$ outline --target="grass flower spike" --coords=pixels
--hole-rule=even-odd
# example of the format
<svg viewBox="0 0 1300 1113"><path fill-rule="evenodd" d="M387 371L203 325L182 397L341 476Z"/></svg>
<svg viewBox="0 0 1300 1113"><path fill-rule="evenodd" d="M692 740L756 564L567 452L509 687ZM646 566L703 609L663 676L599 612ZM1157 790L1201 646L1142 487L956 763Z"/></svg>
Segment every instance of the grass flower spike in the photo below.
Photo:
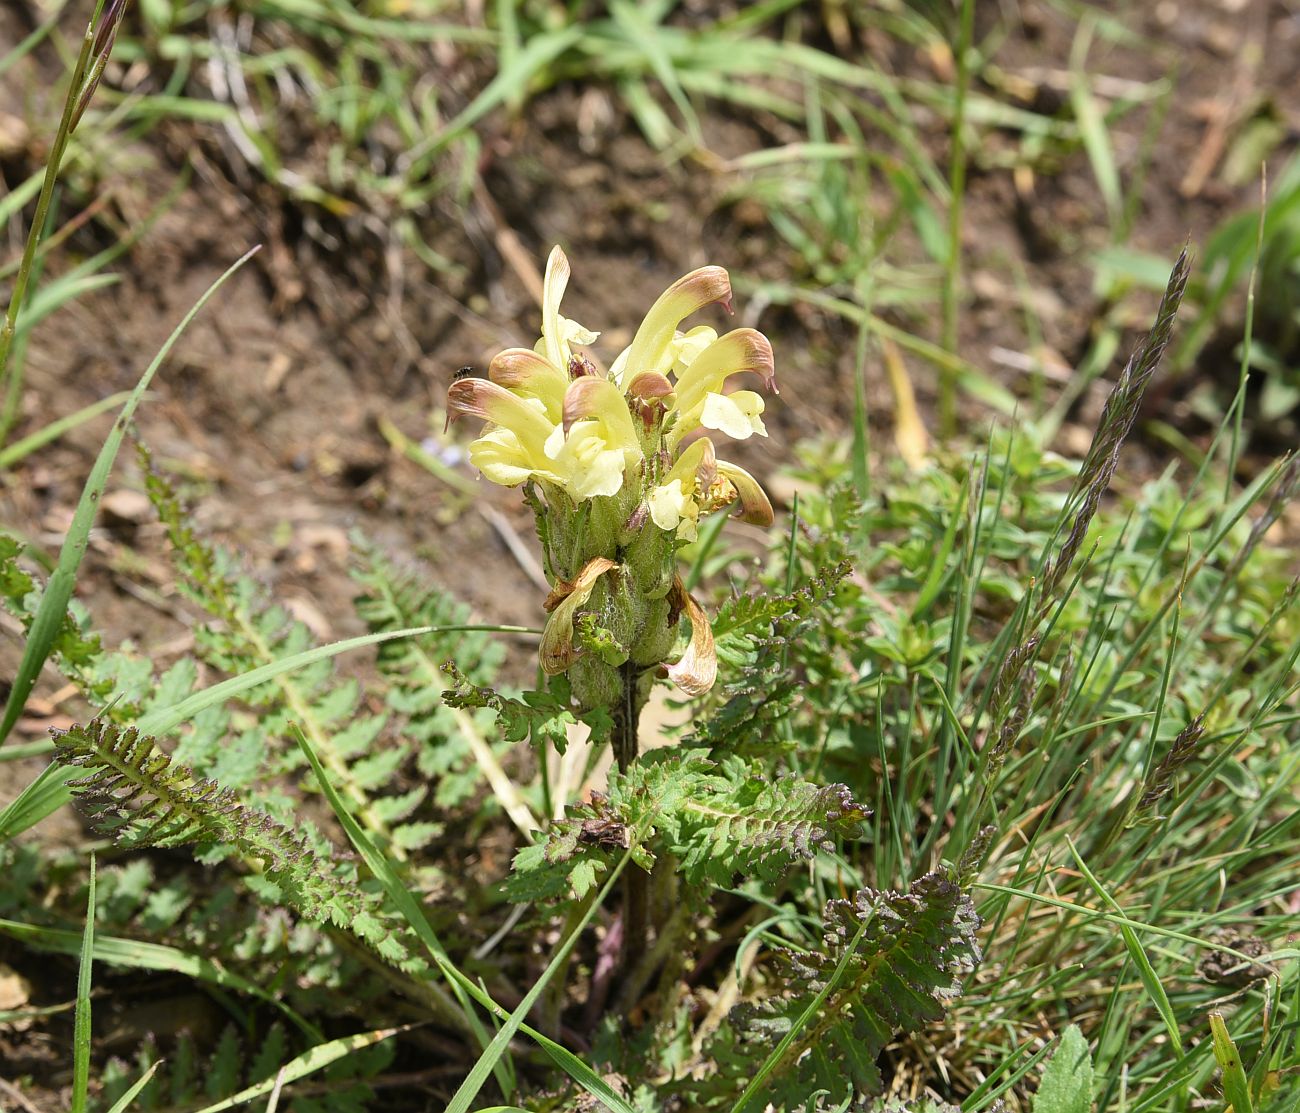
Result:
<svg viewBox="0 0 1300 1113"><path fill-rule="evenodd" d="M569 673L575 698L585 707L606 704L627 686L619 670L643 672L665 664L673 649L679 617L686 616L693 631L687 651L665 674L691 695L709 690L717 668L707 617L675 577L674 552L695 537L701 516L735 505L742 521L766 527L774 519L770 500L749 472L716 457L715 434L738 440L765 434L763 396L752 389L727 390L731 377L750 372L775 393L772 347L764 335L748 327L720 334L704 324L681 331L684 319L716 302L730 310L731 285L726 270L710 265L683 275L656 299L627 348L603 372L584 350L600 335L561 315L560 306L570 275L569 261L558 246L549 255L544 282L541 336L533 348L509 348L492 359L485 378L461 378L448 391L448 422L470 415L487 423L469 449L470 459L487 479L506 486L525 485L537 519L552 591L541 663L548 674Z"/></svg>

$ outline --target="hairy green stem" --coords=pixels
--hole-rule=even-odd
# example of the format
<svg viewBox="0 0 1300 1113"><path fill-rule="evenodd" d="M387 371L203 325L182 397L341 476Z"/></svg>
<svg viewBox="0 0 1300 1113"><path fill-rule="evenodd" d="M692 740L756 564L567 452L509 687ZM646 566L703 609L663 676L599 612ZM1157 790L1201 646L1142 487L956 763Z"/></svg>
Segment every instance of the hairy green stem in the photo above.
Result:
<svg viewBox="0 0 1300 1113"><path fill-rule="evenodd" d="M642 702L639 692L639 668L630 660L620 668L621 687L618 705L613 710L613 725L611 740L619 771L626 774L638 755L638 727ZM623 967L625 971L645 953L648 911L648 873L634 865L627 871L624 893L624 916Z"/></svg>
<svg viewBox="0 0 1300 1113"><path fill-rule="evenodd" d="M620 667L621 687L618 705L613 710L613 727L611 736L615 759L620 773L627 773L638 755L638 730L640 710L640 702L638 696L638 668L630 660Z"/></svg>

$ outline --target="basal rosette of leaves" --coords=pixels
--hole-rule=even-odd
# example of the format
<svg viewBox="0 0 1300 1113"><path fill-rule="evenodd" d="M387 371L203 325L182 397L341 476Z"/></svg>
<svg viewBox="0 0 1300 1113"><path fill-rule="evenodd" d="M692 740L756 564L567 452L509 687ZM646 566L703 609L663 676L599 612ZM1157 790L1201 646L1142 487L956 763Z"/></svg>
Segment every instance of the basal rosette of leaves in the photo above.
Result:
<svg viewBox="0 0 1300 1113"><path fill-rule="evenodd" d="M717 675L716 653L708 619L675 572L677 548L695 539L700 518L714 511L737 504L741 520L764 527L773 523L772 505L756 480L742 468L718 458L712 436L765 436L763 396L753 390L726 388L732 376L750 372L775 392L772 348L766 337L750 327L719 334L711 326L680 327L687 317L716 302L730 309L731 285L725 269L706 265L679 278L655 301L626 349L603 371L586 349L599 336L559 313L571 267L558 246L549 256L544 282L541 335L533 349L509 348L492 359L485 377L460 378L447 391L448 424L467 414L485 420L484 432L469 446L470 459L489 481L511 487L523 485L535 513L551 590L539 659L547 675L568 674L575 700L585 709L615 706L627 690L625 672L641 677L671 657L681 616L688 618L692 633L688 648L665 672L689 696L709 691Z"/></svg>

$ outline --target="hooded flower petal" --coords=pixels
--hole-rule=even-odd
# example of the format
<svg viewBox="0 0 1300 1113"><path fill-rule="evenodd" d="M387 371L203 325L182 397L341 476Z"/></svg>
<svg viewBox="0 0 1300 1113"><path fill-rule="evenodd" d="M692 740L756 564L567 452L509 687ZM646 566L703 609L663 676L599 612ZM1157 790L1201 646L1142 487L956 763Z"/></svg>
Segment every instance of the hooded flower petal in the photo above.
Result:
<svg viewBox="0 0 1300 1113"><path fill-rule="evenodd" d="M536 350L556 367L562 370L567 369L573 356L571 344L585 345L593 343L599 335L560 315L559 309L571 272L568 258L557 244L552 250L548 259L543 286L542 321L542 335Z"/></svg>
<svg viewBox="0 0 1300 1113"><path fill-rule="evenodd" d="M701 403L707 393L722 393L724 383L729 376L746 371L752 372L760 376L768 390L775 390L774 363L770 341L755 329L741 328L729 332L701 351L680 377L677 385L678 405L683 412L689 411Z"/></svg>
<svg viewBox="0 0 1300 1113"><path fill-rule="evenodd" d="M565 436L562 426L557 426L544 448L553 468L563 476L563 484L571 497L579 501L590 498L617 494L623 484L629 454L622 445L610 445L601 428L594 423L584 422L573 429L570 435Z"/></svg>
<svg viewBox="0 0 1300 1113"><path fill-rule="evenodd" d="M730 310L731 288L727 272L722 267L706 266L681 277L660 295L641 323L630 346L616 361L611 370L611 377L620 383L627 374L635 375L643 371L667 372L677 356L672 344L675 338L677 325L687 316L716 301L720 301Z"/></svg>
<svg viewBox="0 0 1300 1113"><path fill-rule="evenodd" d="M637 401L660 400L666 398L674 393L674 386L666 376L656 372L643 372L634 378L627 388L626 392L629 397Z"/></svg>
<svg viewBox="0 0 1300 1113"><path fill-rule="evenodd" d="M687 615L692 627L691 641L679 661L666 669L670 679L688 696L702 695L711 689L716 679L717 659L715 643L709 620L702 608L686 590L680 576L676 576L670 594L673 606Z"/></svg>
<svg viewBox="0 0 1300 1113"><path fill-rule="evenodd" d="M557 421L561 412L564 393L570 381L565 371L537 352L524 348L511 348L503 351L493 358L488 369L488 380L523 398L536 398L543 402L549 414Z"/></svg>
<svg viewBox="0 0 1300 1113"><path fill-rule="evenodd" d="M556 460L570 459L573 464L570 483L571 491L578 498L592 497L590 493L613 494L620 488L624 472L636 466L642 455L641 444L625 397L610 381L593 377L582 377L571 383L565 395L563 410L563 429L567 446L555 455Z"/></svg>
<svg viewBox="0 0 1300 1113"><path fill-rule="evenodd" d="M774 523L774 513L770 500L762 488L752 475L742 468L728 462L719 460L716 465L719 476L730 484L741 504L741 512L738 516L741 521L766 528Z"/></svg>
<svg viewBox="0 0 1300 1113"><path fill-rule="evenodd" d="M639 441L626 400L622 392L609 380L593 377L582 377L572 382L566 390L563 407L563 427L567 435L576 422L586 419L595 419L613 435L612 439L639 448Z"/></svg>
<svg viewBox="0 0 1300 1113"><path fill-rule="evenodd" d="M690 490L706 489L713 483L716 472L716 454L714 445L708 437L701 437L682 451L664 480L681 479L685 489Z"/></svg>
<svg viewBox="0 0 1300 1113"><path fill-rule="evenodd" d="M674 357L673 372L680 379L685 371L698 356L718 338L718 332L710 326L700 325L677 335L671 343L671 347Z"/></svg>
<svg viewBox="0 0 1300 1113"><path fill-rule="evenodd" d="M597 557L586 563L570 586L570 594L554 606L543 630L539 655L542 669L548 675L556 675L567 670L577 657L577 648L573 645L574 626L577 610L588 601L600 577L616 567L615 562L607 558Z"/></svg>
<svg viewBox="0 0 1300 1113"><path fill-rule="evenodd" d="M517 437L523 450L531 456L541 459L542 447L554 428L554 423L547 418L544 405L539 399L525 399L496 383L480 378L468 378L453 383L447 394L447 426L462 416L475 416L511 430Z"/></svg>
<svg viewBox="0 0 1300 1113"><path fill-rule="evenodd" d="M530 479L540 479L555 483L562 483L562 476L549 466L549 461L539 460L525 451L514 433L504 427L495 427L469 445L469 460L490 481L508 487L516 486Z"/></svg>
<svg viewBox="0 0 1300 1113"><path fill-rule="evenodd" d="M700 438L682 452L661 483L649 492L647 501L652 519L662 530L675 531L682 540L690 541L695 539L700 511L700 492L709 490L716 482L717 473L714 446L708 438Z"/></svg>
<svg viewBox="0 0 1300 1113"><path fill-rule="evenodd" d="M691 496L683 490L682 480L674 479L667 483L654 488L648 495L647 501L651 518L659 528L668 532L678 531L680 525L685 521L691 521L698 514Z"/></svg>
<svg viewBox="0 0 1300 1113"><path fill-rule="evenodd" d="M540 350L549 362L558 368L567 368L569 354L564 339L564 332L559 311L560 303L567 286L571 271L569 261L558 244L551 250L544 275Z"/></svg>

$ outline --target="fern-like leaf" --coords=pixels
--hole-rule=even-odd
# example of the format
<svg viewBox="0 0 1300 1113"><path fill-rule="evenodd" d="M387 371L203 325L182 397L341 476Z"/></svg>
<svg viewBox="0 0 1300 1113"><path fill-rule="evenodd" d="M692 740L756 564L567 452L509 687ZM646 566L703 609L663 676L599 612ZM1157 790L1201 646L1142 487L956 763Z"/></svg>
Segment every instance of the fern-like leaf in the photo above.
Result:
<svg viewBox="0 0 1300 1113"><path fill-rule="evenodd" d="M22 543L8 534L0 533L0 604L21 623L25 632L30 630L44 589L21 566L19 561L24 549ZM74 603L64 615L54 640L51 655L63 671L74 677L92 667L95 662L105 655L99 636L90 631L83 611ZM111 690L111 684L95 693L103 699Z"/></svg>
<svg viewBox="0 0 1300 1113"><path fill-rule="evenodd" d="M734 597L721 607L713 625L719 661L731 674L724 688L725 702L697 728L691 742L718 750L751 751L772 746L775 724L790 714L799 697L800 678L788 664L785 649L809 633L851 570L849 563L840 560L789 594L764 593Z"/></svg>
<svg viewBox="0 0 1300 1113"><path fill-rule="evenodd" d="M870 811L855 801L843 785L820 786L791 777L770 781L756 764L731 756L716 764L699 750L658 750L644 756L626 773L611 772L606 795L597 795L552 829L547 840L519 852L507 891L517 901L569 895L584 896L625 847L633 846L635 860L646 869L661 855L673 856L688 884L731 885L737 876L773 878L795 861L811 859L819 849L831 849L836 838L855 838Z"/></svg>
<svg viewBox="0 0 1300 1113"><path fill-rule="evenodd" d="M975 935L980 923L969 898L949 873L937 871L919 878L906 893L862 889L850 900L829 901L823 913L823 945L810 952L785 951L784 986L760 1004L737 1006L715 1048L721 1071L705 1088L717 1094L729 1087L733 1094L750 1080L755 1048L770 1049L793 1030L796 1035L776 1066L763 1098L781 1108L802 1107L816 1092L824 1090L832 1107L841 1108L844 1101L879 1095L883 1086L876 1060L883 1048L899 1035L914 1032L941 1019L949 1002L961 993L962 980L981 960ZM809 1017L804 1015L825 990L824 998Z"/></svg>
<svg viewBox="0 0 1300 1113"><path fill-rule="evenodd" d="M450 677L454 687L443 694L443 701L448 707L460 709L488 709L495 714L498 728L507 742L518 742L528 738L537 747L553 746L560 755L565 752L568 728L576 722L567 698L567 681L562 677L551 681L550 691L528 691L521 699L505 696L490 686L473 684L455 663L446 662L441 669Z"/></svg>
<svg viewBox="0 0 1300 1113"><path fill-rule="evenodd" d="M500 644L482 632L462 631L394 640L379 647L378 664L386 686L385 703L402 721L402 736L414 746L416 765L422 780L434 786L434 803L445 808L455 807L469 798L480 785L482 774L472 743L487 747L491 716L445 705L441 697L451 685L439 667L448 657L456 659L469 685L492 683L504 655ZM352 576L362 590L354 605L373 633L425 626L454 626L468 623L470 610L428 579L418 568L399 565L362 538L354 535L357 559ZM396 841L415 837L414 824L394 831Z"/></svg>
<svg viewBox="0 0 1300 1113"><path fill-rule="evenodd" d="M391 962L408 959L408 948L388 922L376 899L334 872L329 862L312 850L306 839L259 812L245 807L232 791L208 779L199 779L158 748L154 738L98 720L54 734L57 761L85 772L69 784L100 828L127 847L228 844L247 861L260 863L262 873L278 886L282 898L307 918L353 931Z"/></svg>
<svg viewBox="0 0 1300 1113"><path fill-rule="evenodd" d="M171 541L181 592L217 621L196 631L196 652L204 661L233 676L309 649L316 641L307 627L267 601L264 589L242 572L229 553L199 537L173 483L154 467L149 453L142 445L139 452L147 492ZM258 739L278 743L289 736L291 722L301 726L359 820L400 859L406 854L375 803L375 787L383 775L382 764L356 765L372 756L371 745L384 726L384 717L359 715L360 692L355 681L338 679L333 661L323 660L282 675L244 694L244 700L259 709ZM250 738L249 753L257 748L262 776L299 769L303 760L296 747L278 746L272 762L269 747L257 747ZM195 761L214 762L218 755L193 753Z"/></svg>

